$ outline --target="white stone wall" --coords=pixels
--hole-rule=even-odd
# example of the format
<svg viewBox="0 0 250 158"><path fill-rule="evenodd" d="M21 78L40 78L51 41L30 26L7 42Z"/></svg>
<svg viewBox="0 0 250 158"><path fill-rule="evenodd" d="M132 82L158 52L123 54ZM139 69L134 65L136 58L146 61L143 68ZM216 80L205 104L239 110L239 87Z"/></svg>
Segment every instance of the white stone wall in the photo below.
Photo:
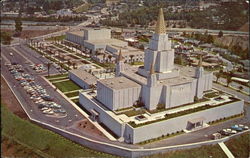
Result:
<svg viewBox="0 0 250 158"><path fill-rule="evenodd" d="M128 139L130 134L131 139L133 144L137 143L150 139L159 137L163 135L174 133L178 131L180 131L187 128L188 122L188 121L196 118L203 117L206 119L204 122L205 123L216 120L226 117L228 117L242 113L243 113L243 109L244 103L243 101L239 101L237 102L236 102L217 107L186 115L166 120L135 128L133 128L129 125L125 128L125 132L124 135L125 139Z"/></svg>
<svg viewBox="0 0 250 158"><path fill-rule="evenodd" d="M76 35L69 32L67 32L66 35L66 40L70 41L71 42L76 43L80 45L83 45L84 41L83 42L84 37L82 36Z"/></svg>
<svg viewBox="0 0 250 158"><path fill-rule="evenodd" d="M86 29L88 30L84 30L84 39L87 40L91 40L106 39L110 39L111 37L111 30L109 29L88 29L90 30Z"/></svg>
<svg viewBox="0 0 250 158"><path fill-rule="evenodd" d="M143 85L143 94L142 99L147 109L152 110L156 109L156 108L159 103L163 103L163 104L165 103L160 101L162 101L161 97L163 92L163 86L161 85L150 87L149 87L145 85L144 87Z"/></svg>
<svg viewBox="0 0 250 158"><path fill-rule="evenodd" d="M103 85L102 83L98 82L97 83L97 99L108 108L111 110L115 110L113 99L114 99L114 95L113 92L114 94L113 90Z"/></svg>
<svg viewBox="0 0 250 158"><path fill-rule="evenodd" d="M166 94L170 96L168 100L165 101L169 101L168 107L170 108L189 103L192 103L194 100L194 96L193 92L193 88L196 88L194 87L193 87L192 82L188 82L190 83L185 83L185 84L169 86L170 90L170 92Z"/></svg>
<svg viewBox="0 0 250 158"><path fill-rule="evenodd" d="M114 108L115 109L120 109L129 107L133 106L136 102L137 101L138 101L141 95L141 87L132 87L134 88L129 88L125 89L117 90L114 91L114 99L113 97L114 105L113 104Z"/></svg>
<svg viewBox="0 0 250 158"><path fill-rule="evenodd" d="M130 107L134 105L141 95L141 86L137 87L121 89L111 89L108 87L99 82L97 82L97 99L102 103L108 108L111 110L115 110Z"/></svg>

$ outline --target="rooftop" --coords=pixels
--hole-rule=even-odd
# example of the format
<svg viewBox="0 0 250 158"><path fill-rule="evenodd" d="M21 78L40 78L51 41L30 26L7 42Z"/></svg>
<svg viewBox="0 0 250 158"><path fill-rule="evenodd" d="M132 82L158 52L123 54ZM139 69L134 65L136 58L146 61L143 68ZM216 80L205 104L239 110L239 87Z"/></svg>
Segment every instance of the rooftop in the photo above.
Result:
<svg viewBox="0 0 250 158"><path fill-rule="evenodd" d="M98 39L96 40L88 40L84 41L86 42L94 44L103 45L113 45L111 44L118 45L123 45L121 46L127 45L127 42L122 41L117 39Z"/></svg>
<svg viewBox="0 0 250 158"><path fill-rule="evenodd" d="M67 33L71 34L83 37L84 36L84 32L82 31L71 31L73 32L69 32Z"/></svg>
<svg viewBox="0 0 250 158"><path fill-rule="evenodd" d="M92 84L96 84L97 80L97 77L96 77L89 73L81 69L73 69L75 70L70 70L70 72L77 76L77 77L86 82L86 83L90 85Z"/></svg>
<svg viewBox="0 0 250 158"><path fill-rule="evenodd" d="M124 89L136 87L141 87L140 85L135 82L124 77L115 77L113 78L105 79L97 81L108 87L112 89L118 90L120 89Z"/></svg>

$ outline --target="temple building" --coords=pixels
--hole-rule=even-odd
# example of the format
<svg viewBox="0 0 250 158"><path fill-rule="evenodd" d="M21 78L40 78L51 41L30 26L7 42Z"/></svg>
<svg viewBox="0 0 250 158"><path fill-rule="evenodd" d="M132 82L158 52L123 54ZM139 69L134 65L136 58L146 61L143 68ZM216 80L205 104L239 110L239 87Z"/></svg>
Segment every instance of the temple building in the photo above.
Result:
<svg viewBox="0 0 250 158"><path fill-rule="evenodd" d="M98 80L96 90L85 91L79 92L79 102L91 115L94 120L104 125L117 136L119 141L124 141L130 143L136 143L169 134L182 131L196 129L205 126L207 127L209 122L219 119L225 118L243 113L243 101L229 94L211 88L213 76L212 72L205 72L202 66L202 56L197 67L186 67L174 64L174 51L171 47L171 42L168 38L166 31L165 23L162 9L160 8L157 23L155 31L149 43L149 47L144 51L144 66L138 67L134 67L124 63L123 53L120 49L116 64L116 73L114 78ZM212 98L204 97L207 93L222 94L219 98Z"/></svg>

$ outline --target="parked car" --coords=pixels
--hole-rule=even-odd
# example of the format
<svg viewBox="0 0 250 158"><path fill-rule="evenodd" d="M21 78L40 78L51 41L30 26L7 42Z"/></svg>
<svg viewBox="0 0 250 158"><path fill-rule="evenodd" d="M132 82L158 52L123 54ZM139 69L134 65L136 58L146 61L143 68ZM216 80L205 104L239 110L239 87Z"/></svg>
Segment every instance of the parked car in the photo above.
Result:
<svg viewBox="0 0 250 158"><path fill-rule="evenodd" d="M237 130L235 131L239 132L243 131L243 129L237 125L233 125L235 126L231 126L232 131L233 130Z"/></svg>
<svg viewBox="0 0 250 158"><path fill-rule="evenodd" d="M245 125L239 124L238 126L244 130L248 130L249 128L249 127Z"/></svg>
<svg viewBox="0 0 250 158"><path fill-rule="evenodd" d="M50 96L46 95L41 97L46 101L53 101L53 98Z"/></svg>

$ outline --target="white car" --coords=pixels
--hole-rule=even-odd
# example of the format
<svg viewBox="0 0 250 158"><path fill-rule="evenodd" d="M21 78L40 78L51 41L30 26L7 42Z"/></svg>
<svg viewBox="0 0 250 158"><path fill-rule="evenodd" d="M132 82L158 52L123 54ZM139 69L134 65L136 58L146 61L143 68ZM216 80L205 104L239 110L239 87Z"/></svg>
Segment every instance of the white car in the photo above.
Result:
<svg viewBox="0 0 250 158"><path fill-rule="evenodd" d="M249 128L250 127L240 124L237 126L241 128L244 130L248 130Z"/></svg>

